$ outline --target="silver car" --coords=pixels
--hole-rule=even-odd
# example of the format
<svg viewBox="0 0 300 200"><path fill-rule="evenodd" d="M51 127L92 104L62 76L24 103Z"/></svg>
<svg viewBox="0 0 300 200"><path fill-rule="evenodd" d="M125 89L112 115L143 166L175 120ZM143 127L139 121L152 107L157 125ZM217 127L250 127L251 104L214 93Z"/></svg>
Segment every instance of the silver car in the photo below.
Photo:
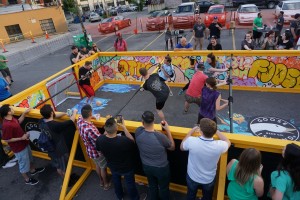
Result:
<svg viewBox="0 0 300 200"><path fill-rule="evenodd" d="M99 14L92 12L94 13L90 13L89 17L89 21L92 22L97 21L101 21L101 18Z"/></svg>

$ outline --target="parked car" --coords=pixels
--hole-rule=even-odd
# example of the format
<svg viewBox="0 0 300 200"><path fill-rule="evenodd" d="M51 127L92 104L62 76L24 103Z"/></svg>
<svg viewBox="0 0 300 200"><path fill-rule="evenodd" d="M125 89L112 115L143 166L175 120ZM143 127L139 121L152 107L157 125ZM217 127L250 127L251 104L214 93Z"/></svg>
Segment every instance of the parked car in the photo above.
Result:
<svg viewBox="0 0 300 200"><path fill-rule="evenodd" d="M93 12L91 13L90 13L89 17L89 21L92 22L97 21L101 21L101 18L99 14Z"/></svg>
<svg viewBox="0 0 300 200"><path fill-rule="evenodd" d="M210 6L214 5L216 4L210 1L199 1L197 2L196 2L200 11L200 13L206 13L208 10Z"/></svg>
<svg viewBox="0 0 300 200"><path fill-rule="evenodd" d="M259 12L259 11L258 7L254 4L246 4L244 5L240 5L237 10L236 13L236 18L237 24L252 24L254 20L257 16Z"/></svg>
<svg viewBox="0 0 300 200"><path fill-rule="evenodd" d="M74 17L74 19L73 23L80 23L80 20L79 16L78 15ZM85 18L82 14L81 19L81 21L84 22L85 22Z"/></svg>
<svg viewBox="0 0 300 200"><path fill-rule="evenodd" d="M97 15L103 16L105 12L102 8L99 8L95 10L95 13L99 14Z"/></svg>
<svg viewBox="0 0 300 200"><path fill-rule="evenodd" d="M285 23L287 23L293 20L295 20L294 18L295 14L300 13L300 0L296 0L298 1L283 1L278 4L275 9L275 16L278 16L281 10L282 11L284 12L284 19Z"/></svg>
<svg viewBox="0 0 300 200"><path fill-rule="evenodd" d="M172 17L173 23L173 27L176 28L191 28L194 26L195 22L199 15L199 12L197 4L194 2L190 2L186 3L183 3L177 7L177 8L174 12Z"/></svg>
<svg viewBox="0 0 300 200"><path fill-rule="evenodd" d="M83 15L86 19L90 19L89 18L90 13L93 13L90 11L85 11L83 14Z"/></svg>
<svg viewBox="0 0 300 200"><path fill-rule="evenodd" d="M129 6L129 10L132 11L137 11L138 10L138 6L134 4L130 4Z"/></svg>
<svg viewBox="0 0 300 200"><path fill-rule="evenodd" d="M113 6L110 10L109 8L109 15L112 16L117 16L117 8L116 10Z"/></svg>
<svg viewBox="0 0 300 200"><path fill-rule="evenodd" d="M150 16L147 19L146 26L147 30L164 30L167 23L172 23L172 18L171 13L167 10L163 10L161 11L156 11L152 12Z"/></svg>
<svg viewBox="0 0 300 200"><path fill-rule="evenodd" d="M207 13L206 15L205 13L204 23L207 27L212 23L213 19L215 16L218 17L218 22L223 26L225 26L226 22L226 17L225 6L223 5L214 5L210 7Z"/></svg>
<svg viewBox="0 0 300 200"><path fill-rule="evenodd" d="M116 16L108 18L102 20L102 21L98 26L98 31L104 33L110 32L117 31L123 28L127 27L131 25L131 20L129 18L125 18L122 16Z"/></svg>
<svg viewBox="0 0 300 200"><path fill-rule="evenodd" d="M70 24L74 22L74 18L72 13L68 12L65 12L65 17L68 24Z"/></svg>
<svg viewBox="0 0 300 200"><path fill-rule="evenodd" d="M233 7L238 7L239 5L250 4L255 4L257 6L261 6L266 7L270 9L274 9L276 6L280 1L281 0L232 0Z"/></svg>
<svg viewBox="0 0 300 200"><path fill-rule="evenodd" d="M129 6L127 5L122 5L121 8L122 12L129 12L130 10L129 11Z"/></svg>

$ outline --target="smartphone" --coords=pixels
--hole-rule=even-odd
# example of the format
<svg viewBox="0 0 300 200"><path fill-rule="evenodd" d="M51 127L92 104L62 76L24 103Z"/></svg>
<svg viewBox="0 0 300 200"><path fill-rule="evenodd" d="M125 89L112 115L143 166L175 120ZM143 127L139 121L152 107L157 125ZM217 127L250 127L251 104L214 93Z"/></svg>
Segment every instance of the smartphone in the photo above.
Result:
<svg viewBox="0 0 300 200"><path fill-rule="evenodd" d="M122 115L117 115L116 118L117 123L122 123Z"/></svg>

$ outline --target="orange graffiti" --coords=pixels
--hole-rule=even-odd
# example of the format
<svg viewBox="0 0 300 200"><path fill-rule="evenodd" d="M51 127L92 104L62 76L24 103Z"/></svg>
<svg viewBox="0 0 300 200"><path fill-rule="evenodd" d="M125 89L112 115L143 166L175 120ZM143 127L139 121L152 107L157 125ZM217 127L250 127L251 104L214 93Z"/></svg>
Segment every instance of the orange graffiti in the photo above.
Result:
<svg viewBox="0 0 300 200"><path fill-rule="evenodd" d="M144 63L133 60L120 60L118 63L118 71L124 76L135 76L139 77L141 76L138 69L143 68L149 69L152 65L151 63Z"/></svg>

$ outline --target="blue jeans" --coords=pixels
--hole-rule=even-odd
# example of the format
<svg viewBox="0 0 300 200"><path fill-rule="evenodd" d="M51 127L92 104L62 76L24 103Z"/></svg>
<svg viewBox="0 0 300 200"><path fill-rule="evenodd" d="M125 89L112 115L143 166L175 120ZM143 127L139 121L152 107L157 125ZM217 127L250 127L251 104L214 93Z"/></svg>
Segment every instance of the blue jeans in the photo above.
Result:
<svg viewBox="0 0 300 200"><path fill-rule="evenodd" d="M212 200L212 199L216 178L214 178L214 179L211 183L207 184L202 184L194 181L190 178L188 174L187 174L186 178L188 190L187 195L187 200L195 200L196 198L197 191L199 187L202 189L202 196L201 200Z"/></svg>
<svg viewBox="0 0 300 200"><path fill-rule="evenodd" d="M143 165L143 169L147 177L148 182L149 186L150 196L150 200L169 200L170 198L169 186L170 178L170 172L169 165L168 165L164 167L155 167L151 166Z"/></svg>
<svg viewBox="0 0 300 200"><path fill-rule="evenodd" d="M124 194L122 185L121 181L121 177L124 176L124 178L127 190L131 200L139 200L139 196L135 183L134 171L133 170L125 173L116 172L112 170L111 169L112 174L112 178L114 185L115 189L115 193L117 197L119 200L123 199Z"/></svg>

